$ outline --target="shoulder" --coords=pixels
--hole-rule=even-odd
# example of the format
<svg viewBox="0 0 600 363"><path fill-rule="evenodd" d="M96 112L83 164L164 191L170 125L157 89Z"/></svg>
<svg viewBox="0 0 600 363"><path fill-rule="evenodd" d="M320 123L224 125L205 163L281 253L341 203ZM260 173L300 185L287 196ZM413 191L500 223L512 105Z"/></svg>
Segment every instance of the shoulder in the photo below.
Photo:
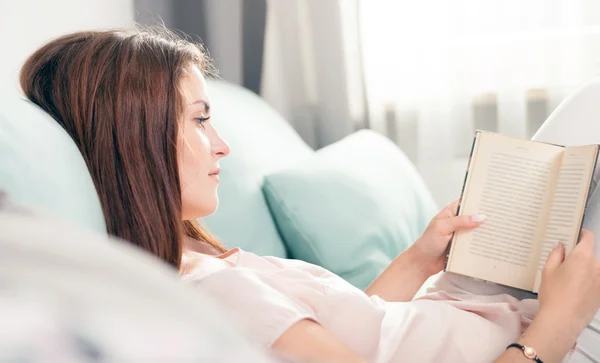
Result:
<svg viewBox="0 0 600 363"><path fill-rule="evenodd" d="M198 240L186 235L184 238L184 249L187 251L191 251L213 256L219 255L222 252L218 250L213 246L205 242Z"/></svg>
<svg viewBox="0 0 600 363"><path fill-rule="evenodd" d="M181 276L185 279L191 277L201 278L232 267L234 266L228 261L193 251L185 250L182 256L180 271Z"/></svg>

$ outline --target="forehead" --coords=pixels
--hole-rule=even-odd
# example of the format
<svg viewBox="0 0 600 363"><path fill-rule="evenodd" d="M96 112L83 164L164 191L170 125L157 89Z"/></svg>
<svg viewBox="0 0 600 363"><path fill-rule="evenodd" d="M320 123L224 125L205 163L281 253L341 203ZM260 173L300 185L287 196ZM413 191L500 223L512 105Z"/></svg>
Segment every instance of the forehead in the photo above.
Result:
<svg viewBox="0 0 600 363"><path fill-rule="evenodd" d="M181 86L184 98L187 104L189 104L199 100L202 100L208 102L207 98L206 89L206 81L203 75L198 66L194 65L187 69L181 81Z"/></svg>

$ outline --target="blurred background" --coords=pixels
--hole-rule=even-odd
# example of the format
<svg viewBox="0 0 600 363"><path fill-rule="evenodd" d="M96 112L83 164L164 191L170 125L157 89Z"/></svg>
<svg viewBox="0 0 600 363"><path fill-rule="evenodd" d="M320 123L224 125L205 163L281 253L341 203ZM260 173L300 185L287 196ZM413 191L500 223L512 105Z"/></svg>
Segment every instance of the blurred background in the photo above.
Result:
<svg viewBox="0 0 600 363"><path fill-rule="evenodd" d="M213 58L222 78L256 92L283 115L309 145L317 149L337 141L358 129L370 128L385 135L395 142L418 168L439 205L459 197L474 129L483 129L520 137L531 137L545 119L562 100L584 82L600 74L600 3L596 0L438 0L411 1L389 0L126 0L1 0L0 11L2 48L0 60L0 96L17 88L16 74L25 57L47 40L69 31L159 23L201 38Z"/></svg>

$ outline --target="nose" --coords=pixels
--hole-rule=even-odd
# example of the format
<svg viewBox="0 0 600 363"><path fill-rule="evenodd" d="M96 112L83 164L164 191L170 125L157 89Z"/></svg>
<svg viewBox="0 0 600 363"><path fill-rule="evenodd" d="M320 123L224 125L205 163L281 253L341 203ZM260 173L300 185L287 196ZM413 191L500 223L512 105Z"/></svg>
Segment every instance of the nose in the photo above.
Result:
<svg viewBox="0 0 600 363"><path fill-rule="evenodd" d="M212 148L213 149L213 153L219 158L226 157L231 152L230 145L215 131L216 140L215 141Z"/></svg>

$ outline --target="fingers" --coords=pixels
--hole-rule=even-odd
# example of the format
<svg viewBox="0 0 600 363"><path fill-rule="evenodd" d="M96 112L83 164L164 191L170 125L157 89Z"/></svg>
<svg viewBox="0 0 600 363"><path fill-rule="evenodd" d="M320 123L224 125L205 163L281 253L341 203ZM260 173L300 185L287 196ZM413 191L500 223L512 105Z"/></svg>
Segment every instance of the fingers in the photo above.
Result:
<svg viewBox="0 0 600 363"><path fill-rule="evenodd" d="M448 205L448 208L453 215L456 215L460 200L461 199L456 199L458 200L455 200Z"/></svg>
<svg viewBox="0 0 600 363"><path fill-rule="evenodd" d="M559 245L552 250L548 257L542 273L546 275L550 273L560 266L565 259L565 249L563 244L559 242ZM593 248L594 244L594 235L591 231L587 230L582 230L580 236L579 242L576 246L573 252L582 255L588 256L593 256L594 254Z"/></svg>
<svg viewBox="0 0 600 363"><path fill-rule="evenodd" d="M485 215L481 214L470 216L459 216L443 219L438 220L436 226L437 232L442 235L446 235L451 234L456 231L460 229L470 229L474 228L478 226L486 219Z"/></svg>
<svg viewBox="0 0 600 363"><path fill-rule="evenodd" d="M544 276L550 273L560 266L564 260L565 256L565 251L563 243L559 243L551 252L548 256L542 272L543 276Z"/></svg>
<svg viewBox="0 0 600 363"><path fill-rule="evenodd" d="M594 238L594 233L588 230L582 229L579 241L575 247L574 252L576 251L579 253L589 254L593 254L594 241L595 237Z"/></svg>
<svg viewBox="0 0 600 363"><path fill-rule="evenodd" d="M441 218L448 218L448 216L454 216L456 215L459 203L458 199L446 205L434 218L434 219Z"/></svg>

